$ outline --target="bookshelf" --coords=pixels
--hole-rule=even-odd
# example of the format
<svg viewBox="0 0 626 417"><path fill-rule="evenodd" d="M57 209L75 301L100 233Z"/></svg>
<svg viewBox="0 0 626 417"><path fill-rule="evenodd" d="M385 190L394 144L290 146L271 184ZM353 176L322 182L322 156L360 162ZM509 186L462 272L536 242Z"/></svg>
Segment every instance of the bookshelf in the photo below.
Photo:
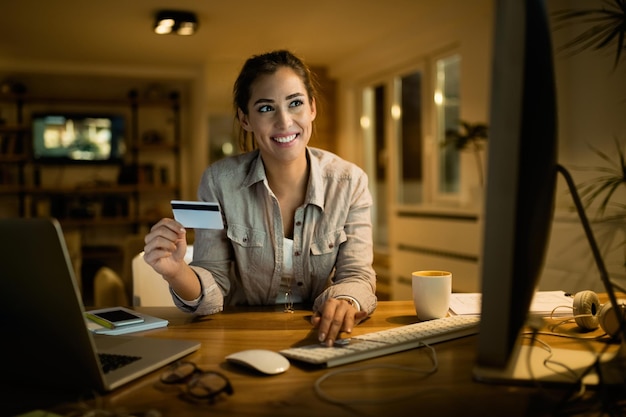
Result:
<svg viewBox="0 0 626 417"><path fill-rule="evenodd" d="M147 98L141 97L137 90L130 90L127 97L111 99L99 99L63 97L45 97L27 94L20 88L18 92L0 94L0 198L3 202L0 214L4 217L29 217L52 216L57 218L64 227L94 228L115 225L129 226L135 233L159 219L163 213L155 202L180 198L181 164L180 158L181 138L180 95L175 90L166 96ZM32 142L32 116L36 109L52 111L104 111L124 115L125 123L123 160L104 164L44 163L34 158ZM146 121L150 119L165 121L166 127L156 128Z"/></svg>

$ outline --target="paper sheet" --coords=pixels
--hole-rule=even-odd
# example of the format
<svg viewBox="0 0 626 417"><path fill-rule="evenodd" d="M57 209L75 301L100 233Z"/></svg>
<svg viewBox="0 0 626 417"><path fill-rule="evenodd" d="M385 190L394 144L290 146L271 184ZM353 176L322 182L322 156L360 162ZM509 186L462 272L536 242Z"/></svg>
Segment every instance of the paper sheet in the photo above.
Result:
<svg viewBox="0 0 626 417"><path fill-rule="evenodd" d="M552 314L553 317L573 316L573 297L562 291L537 291L531 303L530 310L531 314L544 317L548 317ZM481 299L482 295L479 293L453 293L451 297L450 306L450 310L451 314L464 315L480 315L481 309Z"/></svg>

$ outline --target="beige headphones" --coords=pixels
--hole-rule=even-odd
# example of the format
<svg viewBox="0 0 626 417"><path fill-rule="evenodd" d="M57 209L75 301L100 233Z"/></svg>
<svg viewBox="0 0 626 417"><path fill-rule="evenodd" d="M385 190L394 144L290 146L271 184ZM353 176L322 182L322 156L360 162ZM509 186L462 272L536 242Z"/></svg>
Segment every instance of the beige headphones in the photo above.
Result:
<svg viewBox="0 0 626 417"><path fill-rule="evenodd" d="M611 303L600 304L598 296L594 291L582 291L575 294L573 304L573 311L576 324L581 328L585 330L593 330L601 327L606 333L612 337L617 337L620 330L620 325L615 314ZM626 320L626 299L618 299L617 302L623 316Z"/></svg>

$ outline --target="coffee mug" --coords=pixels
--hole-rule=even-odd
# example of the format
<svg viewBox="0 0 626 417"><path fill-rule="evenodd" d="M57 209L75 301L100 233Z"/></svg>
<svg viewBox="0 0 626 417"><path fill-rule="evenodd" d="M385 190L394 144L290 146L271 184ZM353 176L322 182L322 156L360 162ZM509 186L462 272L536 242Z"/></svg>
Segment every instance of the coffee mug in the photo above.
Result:
<svg viewBox="0 0 626 417"><path fill-rule="evenodd" d="M412 273L412 288L414 305L419 320L421 321L442 318L446 316L448 312L450 303L452 274L448 271L430 270L418 271Z"/></svg>

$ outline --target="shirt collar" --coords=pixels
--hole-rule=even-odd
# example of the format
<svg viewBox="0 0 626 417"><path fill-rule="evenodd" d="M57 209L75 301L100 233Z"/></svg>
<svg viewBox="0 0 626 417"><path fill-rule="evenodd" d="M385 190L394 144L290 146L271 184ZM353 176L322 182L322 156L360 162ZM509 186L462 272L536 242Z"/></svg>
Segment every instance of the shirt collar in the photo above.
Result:
<svg viewBox="0 0 626 417"><path fill-rule="evenodd" d="M310 148L306 147L306 154L309 165L309 180L305 204L313 204L319 206L323 211L324 207L324 186L322 177L321 168L317 159L311 155ZM263 162L258 149L253 151L257 155L253 155L250 169L243 183L243 187L249 187L259 182L267 182L267 179Z"/></svg>
<svg viewBox="0 0 626 417"><path fill-rule="evenodd" d="M247 175L242 184L245 187L249 187L257 183L266 179L265 169L260 155L260 151L257 149L253 151L251 158L250 168Z"/></svg>
<svg viewBox="0 0 626 417"><path fill-rule="evenodd" d="M308 146L306 150L307 154L307 158L309 162L309 181L306 199L306 203L316 205L324 211L324 186L321 167L320 168L319 160L312 155Z"/></svg>

